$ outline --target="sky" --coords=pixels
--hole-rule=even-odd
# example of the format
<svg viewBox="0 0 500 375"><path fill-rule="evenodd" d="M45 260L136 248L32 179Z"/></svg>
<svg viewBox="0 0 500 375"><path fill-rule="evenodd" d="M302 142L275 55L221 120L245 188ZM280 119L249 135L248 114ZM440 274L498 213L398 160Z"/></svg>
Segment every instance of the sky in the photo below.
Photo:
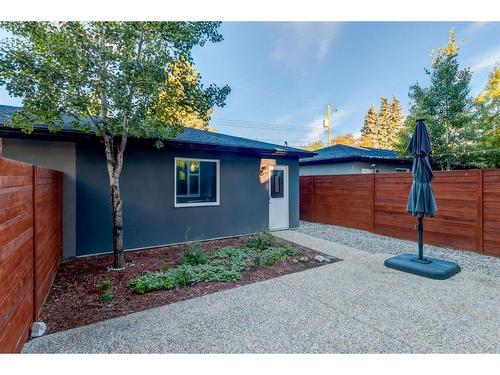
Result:
<svg viewBox="0 0 500 375"><path fill-rule="evenodd" d="M447 43L449 31L454 26L461 46L459 54L460 66L472 68L471 94L475 95L482 90L494 65L500 62L500 22L318 22L314 23L296 22L224 22L219 29L225 41L194 48L193 55L195 64L205 84L230 85L231 91L224 108L216 108L210 125L223 133L280 144L287 142L289 146L299 146L316 139L326 139L323 123L328 102L335 108L332 118L332 136L349 132L358 135L368 108L373 104L378 108L380 97L395 96L401 101L405 114L409 108L408 89L416 83L426 86L429 81L424 69L430 67L430 51ZM19 98L10 98L4 88L0 87L0 104L19 105ZM5 35L0 29L0 38Z"/></svg>

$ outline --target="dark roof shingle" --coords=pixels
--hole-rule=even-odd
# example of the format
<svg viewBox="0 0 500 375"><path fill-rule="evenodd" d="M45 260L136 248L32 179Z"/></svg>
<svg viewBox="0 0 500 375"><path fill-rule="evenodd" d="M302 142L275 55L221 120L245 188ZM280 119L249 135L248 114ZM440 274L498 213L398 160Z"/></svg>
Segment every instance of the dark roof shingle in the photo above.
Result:
<svg viewBox="0 0 500 375"><path fill-rule="evenodd" d="M302 165L311 164L330 163L359 160L396 160L400 161L407 160L406 158L398 156L396 152L392 150L382 149L342 145L338 144L315 151L317 155L312 157L300 158L300 164Z"/></svg>
<svg viewBox="0 0 500 375"><path fill-rule="evenodd" d="M263 153L304 157L314 155L314 153L295 148L268 143L229 135L190 128L184 128L184 131L175 137L168 140L165 142L186 143L197 145L202 145L234 149L245 149L252 150ZM0 105L0 136L8 130L12 136L13 129L3 126L5 121L19 108L17 107ZM87 135L76 129L74 129L68 121L64 123L63 128L60 133L70 134L75 137ZM35 125L35 131L43 131L47 137L54 133L48 133L46 125Z"/></svg>

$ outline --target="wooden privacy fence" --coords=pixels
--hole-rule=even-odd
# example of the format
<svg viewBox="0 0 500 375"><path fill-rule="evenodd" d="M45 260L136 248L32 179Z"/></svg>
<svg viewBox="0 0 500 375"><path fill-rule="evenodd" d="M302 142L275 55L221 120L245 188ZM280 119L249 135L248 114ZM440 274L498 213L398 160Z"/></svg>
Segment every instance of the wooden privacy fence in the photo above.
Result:
<svg viewBox="0 0 500 375"><path fill-rule="evenodd" d="M406 239L417 240L416 219L406 212L407 197L412 181L411 173L384 173L376 174L300 176L300 216L302 220L343 226L365 230L385 235ZM490 255L500 256L500 169L486 170L436 171L432 185L435 193L438 209L436 217L424 219L424 242L431 244L474 251Z"/></svg>
<svg viewBox="0 0 500 375"><path fill-rule="evenodd" d="M31 324L37 320L42 305L49 291L62 256L62 173L34 166L0 157L0 353L11 352L19 352L28 336Z"/></svg>

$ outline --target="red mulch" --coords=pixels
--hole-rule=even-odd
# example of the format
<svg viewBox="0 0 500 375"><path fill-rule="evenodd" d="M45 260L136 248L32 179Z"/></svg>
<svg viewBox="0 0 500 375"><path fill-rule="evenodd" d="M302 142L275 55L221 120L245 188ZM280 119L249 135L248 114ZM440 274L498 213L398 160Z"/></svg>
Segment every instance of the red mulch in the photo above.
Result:
<svg viewBox="0 0 500 375"><path fill-rule="evenodd" d="M93 256L66 260L61 263L51 290L42 308L41 318L47 325L47 332L52 333L93 323L147 309L180 301L236 287L323 265L313 260L306 263L293 262L294 257L270 267L264 266L241 272L241 280L226 282L201 282L188 287L146 293L142 295L133 293L127 286L130 281L137 276L149 271L160 271L165 263L172 267L178 266L186 244L146 250L126 252L127 268L119 271L108 271L108 267L112 264L112 255ZM210 241L202 243L203 249L209 252L222 247L244 243L248 237L237 237L229 239ZM111 280L113 284L111 289L114 297L110 303L104 304L97 301L102 291L95 286L105 279ZM312 258L319 253L307 248L291 244L302 251L296 258L306 255Z"/></svg>

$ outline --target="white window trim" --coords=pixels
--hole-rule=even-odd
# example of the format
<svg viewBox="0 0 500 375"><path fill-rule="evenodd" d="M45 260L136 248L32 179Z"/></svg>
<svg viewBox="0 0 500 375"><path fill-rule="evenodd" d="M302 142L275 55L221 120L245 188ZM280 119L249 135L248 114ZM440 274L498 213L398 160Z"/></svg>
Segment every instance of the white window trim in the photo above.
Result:
<svg viewBox="0 0 500 375"><path fill-rule="evenodd" d="M184 157L175 157L174 160L174 208L187 207L215 206L220 206L220 160L216 159L203 159ZM216 162L216 202L209 202L187 203L177 203L177 166L177 160L191 161L208 162ZM201 190L201 186L199 186L200 192ZM179 196L185 196L184 194Z"/></svg>

